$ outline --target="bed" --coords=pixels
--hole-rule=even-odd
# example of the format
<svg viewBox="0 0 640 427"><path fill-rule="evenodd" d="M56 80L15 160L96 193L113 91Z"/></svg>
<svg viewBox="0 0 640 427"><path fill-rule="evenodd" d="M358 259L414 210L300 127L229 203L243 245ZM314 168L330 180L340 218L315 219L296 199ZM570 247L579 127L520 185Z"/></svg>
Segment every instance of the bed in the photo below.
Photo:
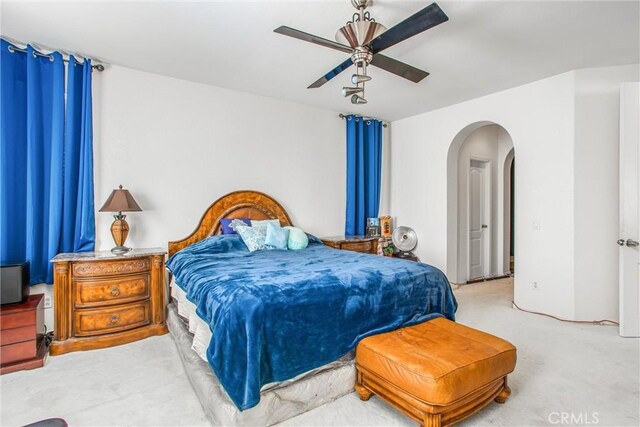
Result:
<svg viewBox="0 0 640 427"><path fill-rule="evenodd" d="M181 355L188 376L204 408L214 423L228 425L271 425L335 399L353 390L355 374L353 351L358 341L367 336L426 321L442 315L453 320L456 304L446 277L436 268L419 263L336 250L325 246L311 235L309 248L298 251L248 251L239 236L218 236L222 218L279 219L281 225L292 225L289 215L273 198L259 192L243 191L229 194L214 202L205 213L195 231L185 239L169 243L173 303L169 306L168 323Z"/></svg>

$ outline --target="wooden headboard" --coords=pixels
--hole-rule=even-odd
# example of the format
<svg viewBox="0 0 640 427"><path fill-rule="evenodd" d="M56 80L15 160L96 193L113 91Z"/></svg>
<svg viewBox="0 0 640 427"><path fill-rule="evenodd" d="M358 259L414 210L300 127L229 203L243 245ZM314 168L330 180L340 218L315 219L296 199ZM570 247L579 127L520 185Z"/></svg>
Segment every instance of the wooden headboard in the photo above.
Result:
<svg viewBox="0 0 640 427"><path fill-rule="evenodd" d="M267 219L279 219L282 226L291 226L292 224L288 214L280 204L272 198L264 193L253 191L236 191L223 196L210 205L203 215L196 229L186 238L168 243L168 250L169 256L190 245L213 235L220 234L221 230L220 220L226 218L247 218L256 220Z"/></svg>

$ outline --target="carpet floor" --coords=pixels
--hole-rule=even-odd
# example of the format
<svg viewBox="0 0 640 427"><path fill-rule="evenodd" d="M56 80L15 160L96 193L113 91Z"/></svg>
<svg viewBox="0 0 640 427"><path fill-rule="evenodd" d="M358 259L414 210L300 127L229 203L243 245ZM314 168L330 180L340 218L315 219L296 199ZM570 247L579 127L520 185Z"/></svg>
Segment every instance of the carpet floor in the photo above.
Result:
<svg viewBox="0 0 640 427"><path fill-rule="evenodd" d="M527 426L562 425L638 426L640 422L640 339L619 338L616 327L566 323L516 310L511 307L513 288L510 278L460 287L455 292L459 302L457 321L504 338L512 342L518 348L518 364L509 381L513 393L505 405L493 404L465 421L460 426ZM46 418L62 417L72 426L110 426L133 425L156 426L209 426L196 396L183 372L179 356L170 336L166 335L114 348L49 357L45 368L0 376L0 425L22 425ZM291 419L281 425L289 426L414 426L414 423L377 398L363 403L352 393L328 404Z"/></svg>

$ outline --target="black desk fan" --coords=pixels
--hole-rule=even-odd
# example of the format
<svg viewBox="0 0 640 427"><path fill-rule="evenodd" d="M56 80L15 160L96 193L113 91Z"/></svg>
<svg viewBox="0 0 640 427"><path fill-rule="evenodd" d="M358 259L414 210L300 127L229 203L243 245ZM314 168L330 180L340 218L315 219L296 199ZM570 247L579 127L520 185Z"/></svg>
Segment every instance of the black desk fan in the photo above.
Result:
<svg viewBox="0 0 640 427"><path fill-rule="evenodd" d="M400 258L416 260L417 258L412 251L418 245L417 236L414 230L405 226L399 226L392 232L392 242L397 251L393 256Z"/></svg>

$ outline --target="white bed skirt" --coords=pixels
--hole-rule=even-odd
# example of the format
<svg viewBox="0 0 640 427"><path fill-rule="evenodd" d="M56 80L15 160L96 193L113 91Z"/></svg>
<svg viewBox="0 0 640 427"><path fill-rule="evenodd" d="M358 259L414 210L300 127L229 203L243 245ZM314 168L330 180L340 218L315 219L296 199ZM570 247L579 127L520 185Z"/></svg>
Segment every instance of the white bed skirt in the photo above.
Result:
<svg viewBox="0 0 640 427"><path fill-rule="evenodd" d="M167 323L178 349L187 375L206 413L214 425L235 426L269 426L286 420L332 401L353 391L356 374L352 353L334 362L285 382L269 384L262 388L259 405L241 412L232 402L220 384L206 360L206 351L211 335L208 325L195 314L195 306L186 299L177 286L172 286L172 293L180 306L181 298L183 303L179 314L177 304L169 304Z"/></svg>

